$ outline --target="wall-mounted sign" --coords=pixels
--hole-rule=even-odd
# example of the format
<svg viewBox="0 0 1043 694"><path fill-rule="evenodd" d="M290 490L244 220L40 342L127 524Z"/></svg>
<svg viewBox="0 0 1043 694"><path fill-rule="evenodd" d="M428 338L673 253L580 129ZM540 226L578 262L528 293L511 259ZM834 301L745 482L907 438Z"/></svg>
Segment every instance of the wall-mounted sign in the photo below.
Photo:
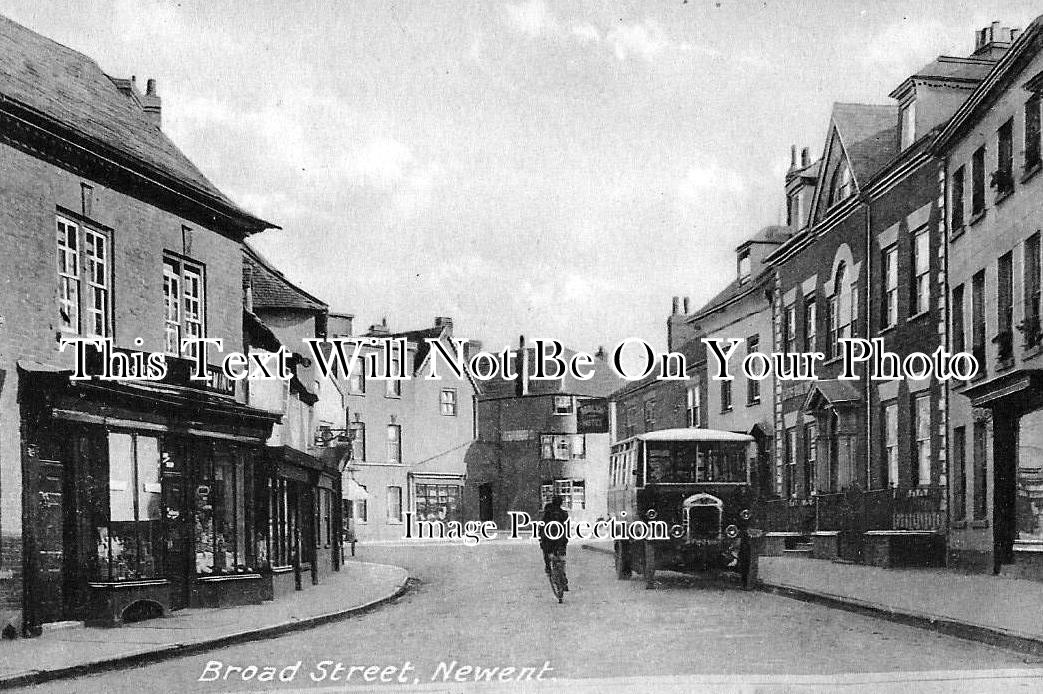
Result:
<svg viewBox="0 0 1043 694"><path fill-rule="evenodd" d="M608 401L602 397L581 401L577 409L577 433L583 434L608 433L609 429L609 410Z"/></svg>

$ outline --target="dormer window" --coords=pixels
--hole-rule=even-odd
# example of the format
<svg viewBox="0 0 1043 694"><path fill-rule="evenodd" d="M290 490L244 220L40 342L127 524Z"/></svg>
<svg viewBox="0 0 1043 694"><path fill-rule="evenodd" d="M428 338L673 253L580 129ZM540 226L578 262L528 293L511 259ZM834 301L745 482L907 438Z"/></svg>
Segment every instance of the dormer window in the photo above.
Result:
<svg viewBox="0 0 1043 694"><path fill-rule="evenodd" d="M752 269L750 254L748 249L741 252L738 257L738 278L740 283L748 281L751 275Z"/></svg>
<svg viewBox="0 0 1043 694"><path fill-rule="evenodd" d="M853 191L853 180L850 169L846 162L839 164L835 170L831 181L829 201L830 206L834 205L846 199L852 195Z"/></svg>
<svg viewBox="0 0 1043 694"><path fill-rule="evenodd" d="M795 229L799 228L804 225L802 222L803 212L801 208L801 198L799 192L796 192L787 197L787 225Z"/></svg>
<svg viewBox="0 0 1043 694"><path fill-rule="evenodd" d="M915 106L915 101L911 101L901 108L901 117L900 121L901 129L901 149L904 150L915 142L916 137L915 124L916 119Z"/></svg>

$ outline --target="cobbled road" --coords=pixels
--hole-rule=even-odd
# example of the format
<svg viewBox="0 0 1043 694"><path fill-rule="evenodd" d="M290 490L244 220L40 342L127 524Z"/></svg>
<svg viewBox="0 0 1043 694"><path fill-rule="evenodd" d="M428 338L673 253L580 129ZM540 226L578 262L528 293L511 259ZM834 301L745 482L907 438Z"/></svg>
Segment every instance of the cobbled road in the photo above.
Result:
<svg viewBox="0 0 1043 694"><path fill-rule="evenodd" d="M964 677L979 677L958 687L970 691L997 691L1001 683L1029 692L1041 686L970 671L1037 669L1040 660L1007 651L785 598L663 572L657 590L647 591L642 580L616 581L610 556L569 546L568 572L572 589L561 606L551 594L537 546L517 543L470 547L454 545L359 547L358 559L405 566L420 583L405 596L370 613L306 631L135 668L46 684L31 689L38 692L122 692L337 691L364 685L371 690L390 691L398 685L365 683L358 669L350 682L313 681L312 676L332 672L332 665L317 667L324 660L362 666L411 666L405 681L430 691L453 691L456 685L435 689L430 680L443 662L491 667L544 668L544 676L558 678L560 687L536 686L540 690L601 691L607 677L643 691L666 691L669 679L649 679L645 688L635 678L693 677L692 682L717 682L717 686L699 686L704 691L768 676L792 677L817 691L828 691L841 682L878 681L865 691L951 691ZM292 683L261 683L237 679L199 681L211 660L234 666L284 666L303 663ZM525 689L527 685L500 685L493 689ZM805 689L791 685L779 685L788 691ZM560 679L586 680L566 685Z"/></svg>

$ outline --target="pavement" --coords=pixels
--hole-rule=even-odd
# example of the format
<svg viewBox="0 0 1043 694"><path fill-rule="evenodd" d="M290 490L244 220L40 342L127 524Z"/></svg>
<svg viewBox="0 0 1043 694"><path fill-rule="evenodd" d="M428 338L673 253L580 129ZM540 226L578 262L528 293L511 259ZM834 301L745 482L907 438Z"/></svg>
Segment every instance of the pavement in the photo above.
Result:
<svg viewBox="0 0 1043 694"><path fill-rule="evenodd" d="M330 574L319 584L263 604L213 609L184 609L164 617L115 628L87 628L82 626L46 630L41 636L0 642L0 690L118 668L124 668L267 638L324 624L368 611L405 593L409 576L404 569L389 565L349 560L338 573Z"/></svg>
<svg viewBox="0 0 1043 694"><path fill-rule="evenodd" d="M969 574L946 569L890 569L804 557L759 557L759 588L767 592L862 614L1038 656L1043 656L1043 623L1038 607L1043 604L1043 582L982 574ZM585 544L583 549L612 554L611 544Z"/></svg>

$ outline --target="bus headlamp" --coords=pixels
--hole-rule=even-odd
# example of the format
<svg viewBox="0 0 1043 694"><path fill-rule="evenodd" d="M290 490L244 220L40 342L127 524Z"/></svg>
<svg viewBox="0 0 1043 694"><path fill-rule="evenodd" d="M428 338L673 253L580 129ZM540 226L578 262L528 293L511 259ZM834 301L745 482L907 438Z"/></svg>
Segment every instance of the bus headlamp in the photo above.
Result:
<svg viewBox="0 0 1043 694"><path fill-rule="evenodd" d="M752 516L752 511L749 509L744 509L739 513L741 520L748 521Z"/></svg>
<svg viewBox="0 0 1043 694"><path fill-rule="evenodd" d="M732 524L725 527L725 532L726 536L732 539L736 538L739 534L739 530L737 526Z"/></svg>

